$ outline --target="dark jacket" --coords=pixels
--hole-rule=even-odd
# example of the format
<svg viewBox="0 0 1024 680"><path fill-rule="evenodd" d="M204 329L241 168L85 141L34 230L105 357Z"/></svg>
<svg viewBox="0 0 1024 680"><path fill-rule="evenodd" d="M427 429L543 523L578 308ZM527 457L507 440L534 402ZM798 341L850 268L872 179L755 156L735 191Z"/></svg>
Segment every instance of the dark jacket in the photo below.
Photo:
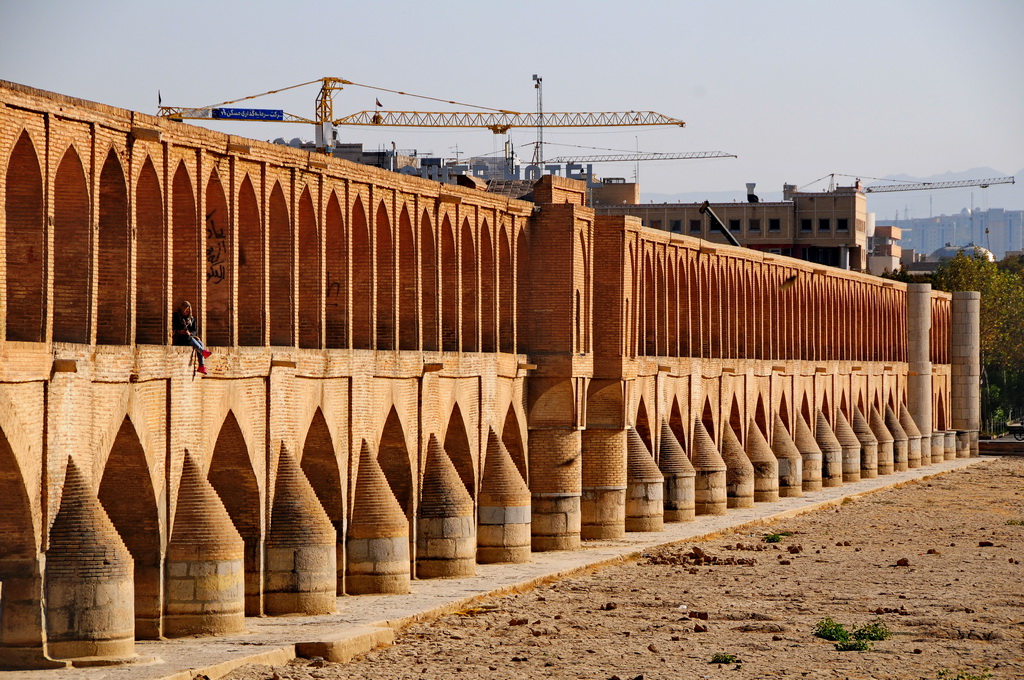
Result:
<svg viewBox="0 0 1024 680"><path fill-rule="evenodd" d="M196 334L196 317L192 315L185 317L180 310L176 310L173 315L172 320L172 328L173 332L172 345L190 345L189 339L190 334Z"/></svg>

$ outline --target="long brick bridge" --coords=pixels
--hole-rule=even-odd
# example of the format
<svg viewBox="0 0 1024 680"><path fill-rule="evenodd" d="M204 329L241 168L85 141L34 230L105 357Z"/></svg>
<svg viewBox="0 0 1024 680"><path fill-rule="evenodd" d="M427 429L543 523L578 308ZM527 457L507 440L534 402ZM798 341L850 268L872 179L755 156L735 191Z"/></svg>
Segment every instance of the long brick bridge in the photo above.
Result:
<svg viewBox="0 0 1024 680"><path fill-rule="evenodd" d="M0 579L0 667L42 667L131 657L135 639L236 633L248 616L331 612L343 594L405 592L413 579L473 574L476 563L529 561L531 551L574 549L585 540L660 529L664 521L683 521L957 456L976 455L978 416L978 294L942 292L643 228L635 218L593 215L581 183L549 176L535 184L531 201L410 177L0 82ZM170 344L171 313L182 299L191 301L212 354L207 378L196 374L192 352Z"/></svg>

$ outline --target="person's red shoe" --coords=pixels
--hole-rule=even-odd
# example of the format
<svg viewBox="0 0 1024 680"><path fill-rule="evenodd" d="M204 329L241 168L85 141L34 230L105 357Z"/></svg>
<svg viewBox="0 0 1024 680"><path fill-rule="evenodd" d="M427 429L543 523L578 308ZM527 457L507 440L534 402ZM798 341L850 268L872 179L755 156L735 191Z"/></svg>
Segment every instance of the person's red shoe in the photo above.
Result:
<svg viewBox="0 0 1024 680"><path fill-rule="evenodd" d="M205 375L207 374L207 370L204 364L197 367L197 372L201 373L201 374Z"/></svg>
<svg viewBox="0 0 1024 680"><path fill-rule="evenodd" d="M203 349L202 354L204 358L209 358L212 353L210 350Z"/></svg>

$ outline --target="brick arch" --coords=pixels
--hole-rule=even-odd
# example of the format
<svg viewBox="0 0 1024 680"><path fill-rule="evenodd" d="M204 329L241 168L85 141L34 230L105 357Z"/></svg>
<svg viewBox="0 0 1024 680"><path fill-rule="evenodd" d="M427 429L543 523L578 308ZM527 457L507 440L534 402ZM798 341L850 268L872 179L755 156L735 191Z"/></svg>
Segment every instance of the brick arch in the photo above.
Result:
<svg viewBox="0 0 1024 680"><path fill-rule="evenodd" d="M687 327L684 335L685 339L685 351L684 356L691 357L698 357L702 355L700 335L701 327L701 315L700 286L695 258L688 257L686 267L686 311L685 316Z"/></svg>
<svg viewBox="0 0 1024 680"><path fill-rule="evenodd" d="M444 447L471 497L476 499L476 479L475 458L469 432L462 414L459 404L455 402L449 415L448 422L443 442Z"/></svg>
<svg viewBox="0 0 1024 680"><path fill-rule="evenodd" d="M428 211L424 208L420 223L420 254L421 286L422 350L427 351L437 351L439 347L438 340L439 335L438 318L439 314L438 275L436 242L433 229L433 224Z"/></svg>
<svg viewBox="0 0 1024 680"><path fill-rule="evenodd" d="M211 173L206 186L205 213L206 302L204 308L205 326L205 340L207 345L227 346L232 344L233 278L233 231L226 193L218 171L214 169Z"/></svg>
<svg viewBox="0 0 1024 680"><path fill-rule="evenodd" d="M665 269L666 282L664 295L667 318L666 334L667 338L667 345L665 353L668 356L679 356L679 315L677 270L676 263L670 258Z"/></svg>
<svg viewBox="0 0 1024 680"><path fill-rule="evenodd" d="M96 344L125 345L130 343L129 332L131 317L130 264L131 236L129 227L128 190L125 174L117 153L112 148L108 153L100 175L98 228L99 255L96 299L100 307L96 319Z"/></svg>
<svg viewBox="0 0 1024 680"><path fill-rule="evenodd" d="M944 392L940 389L937 396L934 421L935 421L935 432L942 431L949 429L946 420L946 414Z"/></svg>
<svg viewBox="0 0 1024 680"><path fill-rule="evenodd" d="M246 175L242 180L238 194L237 221L238 245L237 298L240 303L237 309L237 326L238 344L245 346L259 346L264 344L265 313L264 304L264 276L263 214L250 176Z"/></svg>
<svg viewBox="0 0 1024 680"><path fill-rule="evenodd" d="M467 217L462 223L460 244L461 266L461 290L462 296L461 315L461 349L465 352L475 352L479 350L478 337L478 275L477 266L478 262L474 238L473 229Z"/></svg>
<svg viewBox="0 0 1024 680"><path fill-rule="evenodd" d="M11 152L6 169L5 196L6 328L6 340L40 342L45 339L46 312L46 245L45 202L42 173L37 152L28 131L22 131Z"/></svg>
<svg viewBox="0 0 1024 680"><path fill-rule="evenodd" d="M700 317L701 357L706 358L713 357L712 342L713 324L711 318L712 314L711 289L711 276L706 258L700 265L698 289L700 300Z"/></svg>
<svg viewBox="0 0 1024 680"><path fill-rule="evenodd" d="M373 283L372 279L373 263L368 221L362 197L357 197L352 207L351 229L352 249L351 257L352 265L352 348L357 349L372 349L374 329L373 308Z"/></svg>
<svg viewBox="0 0 1024 680"><path fill-rule="evenodd" d="M734 393L733 396L729 414L729 421L728 425L732 428L738 439L745 447L746 441L747 429L745 425L745 420L739 402L738 395Z"/></svg>
<svg viewBox="0 0 1024 680"><path fill-rule="evenodd" d="M843 413L847 420L847 421L852 423L852 410L848 401L846 390L843 389L840 396L839 409Z"/></svg>
<svg viewBox="0 0 1024 680"><path fill-rule="evenodd" d="M669 356L674 353L668 350L668 336L669 332L668 325L667 301L668 289L666 282L666 275L664 257L660 254L656 254L654 259L656 271L655 286L656 284L655 301L656 307L655 326L658 351L661 356Z"/></svg>
<svg viewBox="0 0 1024 680"><path fill-rule="evenodd" d="M376 270L374 278L376 291L376 350L395 350L395 261L391 221L385 204L382 199L378 204L375 217L375 234Z"/></svg>
<svg viewBox="0 0 1024 680"><path fill-rule="evenodd" d="M325 240L325 252L324 265L326 278L324 282L325 330L325 343L327 348L348 348L349 282L349 251L341 205L337 193L332 191L327 203L324 222Z"/></svg>
<svg viewBox="0 0 1024 680"><path fill-rule="evenodd" d="M322 300L321 296L323 289L321 267L321 233L310 189L308 185L303 189L298 202L297 219L298 243L298 301L299 347L315 349L322 347Z"/></svg>
<svg viewBox="0 0 1024 680"><path fill-rule="evenodd" d="M261 551L262 529L261 494L251 460L251 454L242 431L233 412L229 410L224 419L214 447L207 476L223 503L236 529L243 539L245 546L244 568L245 572L245 603L246 615L253 616L260 614L260 600L262 565Z"/></svg>
<svg viewBox="0 0 1024 680"><path fill-rule="evenodd" d="M510 404L507 410L501 434L501 438L522 478L528 482L528 464L526 448L522 434L521 422L515 410L514 405Z"/></svg>
<svg viewBox="0 0 1024 680"><path fill-rule="evenodd" d="M345 489L342 480L345 470L339 463L336 446L322 408L318 406L314 411L303 440L301 450L300 466L329 517L339 530L345 514Z"/></svg>
<svg viewBox="0 0 1024 680"><path fill-rule="evenodd" d="M513 257L506 224L499 229L498 258L498 279L499 277L497 308L498 320L498 351L506 353L514 353L514 324L515 310Z"/></svg>
<svg viewBox="0 0 1024 680"><path fill-rule="evenodd" d="M269 247L269 303L268 308L269 318L270 344L278 346L290 346L294 344L294 311L293 307L294 291L294 244L293 227L288 204L280 182L275 182L270 195L268 217Z"/></svg>
<svg viewBox="0 0 1024 680"><path fill-rule="evenodd" d="M480 229L480 252L479 256L480 270L480 330L481 342L480 349L484 352L494 352L498 349L496 339L497 307L495 277L494 252L490 226L485 218Z"/></svg>
<svg viewBox="0 0 1024 680"><path fill-rule="evenodd" d="M742 302L740 315L743 329L742 345L743 349L741 356L745 358L759 358L756 335L758 310L755 301L756 294L754 289L755 283L751 272L746 269L741 272L743 282L742 293Z"/></svg>
<svg viewBox="0 0 1024 680"><path fill-rule="evenodd" d="M53 242L61 247L53 248L53 341L89 343L90 299L90 286L92 267L90 218L92 210L86 173L77 151L72 144L66 151L58 167L54 181L53 198Z"/></svg>
<svg viewBox="0 0 1024 680"><path fill-rule="evenodd" d="M831 424L833 421L833 413L829 396L828 390L823 390L821 409L827 421Z"/></svg>
<svg viewBox="0 0 1024 680"><path fill-rule="evenodd" d="M398 347L404 350L414 350L419 348L419 315L417 307L418 293L417 261L416 246L412 221L409 214L408 206L403 206L399 216L398 241L398 268L399 276L398 299L399 332Z"/></svg>
<svg viewBox="0 0 1024 680"><path fill-rule="evenodd" d="M806 390L803 393L803 397L801 402L800 413L808 424L812 424L815 422L810 401L808 398L808 394ZM824 409L822 409L824 415L827 420L831 421L830 414Z"/></svg>
<svg viewBox="0 0 1024 680"><path fill-rule="evenodd" d="M38 537L28 493L20 467L3 429L0 429L0 646L21 646L31 625L40 623L41 594L37 553Z"/></svg>
<svg viewBox="0 0 1024 680"><path fill-rule="evenodd" d="M720 358L725 356L726 346L724 342L723 305L723 276L720 258L715 258L709 266L709 322L708 326L710 335L711 357Z"/></svg>
<svg viewBox="0 0 1024 680"><path fill-rule="evenodd" d="M394 494L407 518L413 518L414 502L414 493L412 465L404 428L396 408L392 405L382 429L378 449L378 462Z"/></svg>
<svg viewBox="0 0 1024 680"><path fill-rule="evenodd" d="M191 175L183 159L179 162L173 178L171 199L172 203L171 219L172 243L172 308L177 309L182 301L188 300L193 304L196 315L202 318L206 313L200 306L201 274L200 263L200 232L197 217L197 204ZM200 333L206 332L204 328L199 328Z"/></svg>
<svg viewBox="0 0 1024 680"><path fill-rule="evenodd" d="M778 413L780 418L786 426L791 435L795 434L795 428L793 427L790 415L787 394L783 391L781 395ZM808 425L812 425L810 422Z"/></svg>
<svg viewBox="0 0 1024 680"><path fill-rule="evenodd" d="M132 556L134 565L135 635L141 639L156 639L160 637L161 595L161 535L157 500L147 456L131 418L126 415L122 420L105 463L98 493L99 500Z"/></svg>
<svg viewBox="0 0 1024 680"><path fill-rule="evenodd" d="M459 267L455 245L454 234L449 215L445 214L440 226L441 254L441 304L442 308L441 323L442 351L459 351Z"/></svg>

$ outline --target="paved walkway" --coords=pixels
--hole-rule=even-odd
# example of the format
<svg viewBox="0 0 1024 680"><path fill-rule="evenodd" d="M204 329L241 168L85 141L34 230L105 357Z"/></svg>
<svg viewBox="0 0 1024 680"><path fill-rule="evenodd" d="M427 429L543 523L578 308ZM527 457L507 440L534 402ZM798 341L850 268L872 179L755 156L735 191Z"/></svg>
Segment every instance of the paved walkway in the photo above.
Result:
<svg viewBox="0 0 1024 680"><path fill-rule="evenodd" d="M976 464L985 458L954 460L823 490L798 498L785 498L773 503L758 503L753 509L731 509L726 516L701 516L691 523L667 524L664 532L627 534L622 540L586 542L584 550L533 554L531 563L515 565L479 565L476 577L452 580L414 580L409 595L339 597L337 614L317 617L298 616L247 618L248 633L225 638L193 638L162 641L141 641L136 644L137 655L150 661L121 666L81 668L52 671L19 671L2 673L4 680L102 680L189 680L201 673L214 680L247 663L284 663L298 655L317 656L343 662L378 645L387 645L393 640L395 630L413 622L435 618L470 606L474 601L487 596L526 589L542 581L560 578L584 569L623 561L647 549L675 542L701 539L744 526L768 523L840 503L846 499Z"/></svg>

